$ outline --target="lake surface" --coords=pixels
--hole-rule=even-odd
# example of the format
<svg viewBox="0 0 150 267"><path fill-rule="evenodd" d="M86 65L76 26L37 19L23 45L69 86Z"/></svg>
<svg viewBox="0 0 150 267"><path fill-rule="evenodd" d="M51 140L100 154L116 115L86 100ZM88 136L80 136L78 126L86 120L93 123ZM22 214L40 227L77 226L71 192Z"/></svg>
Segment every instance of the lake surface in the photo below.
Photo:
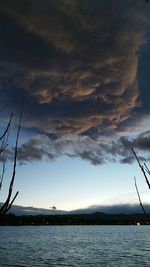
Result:
<svg viewBox="0 0 150 267"><path fill-rule="evenodd" d="M10 266L15 267L31 267L38 266L42 267L49 266L58 266L99 267L145 267L150 267L150 226L24 226L20 227L0 227L0 267Z"/></svg>

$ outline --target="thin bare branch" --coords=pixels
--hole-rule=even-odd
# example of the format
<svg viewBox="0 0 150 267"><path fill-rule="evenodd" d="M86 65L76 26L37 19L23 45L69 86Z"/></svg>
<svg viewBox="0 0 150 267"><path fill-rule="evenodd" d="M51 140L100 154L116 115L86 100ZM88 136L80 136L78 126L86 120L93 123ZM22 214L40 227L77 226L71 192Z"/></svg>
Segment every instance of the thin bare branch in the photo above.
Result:
<svg viewBox="0 0 150 267"><path fill-rule="evenodd" d="M8 144L4 144L6 145L0 148L0 154L1 154L5 151L8 146Z"/></svg>
<svg viewBox="0 0 150 267"><path fill-rule="evenodd" d="M140 168L143 173L144 176L149 189L150 189L150 184L145 171L143 166L140 162L140 161L133 148L132 146L131 148L133 153L138 163Z"/></svg>
<svg viewBox="0 0 150 267"><path fill-rule="evenodd" d="M140 205L146 218L147 218L149 222L150 220L150 219L147 213L146 212L141 200L141 199L138 188L136 181L136 178L134 177L135 186L138 197Z"/></svg>
<svg viewBox="0 0 150 267"><path fill-rule="evenodd" d="M15 195L9 205L5 211L6 214L11 207L16 198L19 193L19 191L17 191Z"/></svg>
<svg viewBox="0 0 150 267"><path fill-rule="evenodd" d="M3 134L0 138L0 141L3 139L9 130L12 119L13 115L13 114L12 112L8 123L6 129Z"/></svg>
<svg viewBox="0 0 150 267"><path fill-rule="evenodd" d="M1 190L3 182L5 172L6 168L5 166L6 164L6 157L4 153L3 152L3 156L2 169L2 173L0 181L0 190Z"/></svg>
<svg viewBox="0 0 150 267"><path fill-rule="evenodd" d="M10 127L13 115L13 112L11 115L8 123L6 129L3 134L0 138L1 143L0 150L0 154L2 154L6 149L8 145L8 140L10 131Z"/></svg>
<svg viewBox="0 0 150 267"><path fill-rule="evenodd" d="M147 166L145 162L144 164L145 168L148 174L150 175L150 170Z"/></svg>

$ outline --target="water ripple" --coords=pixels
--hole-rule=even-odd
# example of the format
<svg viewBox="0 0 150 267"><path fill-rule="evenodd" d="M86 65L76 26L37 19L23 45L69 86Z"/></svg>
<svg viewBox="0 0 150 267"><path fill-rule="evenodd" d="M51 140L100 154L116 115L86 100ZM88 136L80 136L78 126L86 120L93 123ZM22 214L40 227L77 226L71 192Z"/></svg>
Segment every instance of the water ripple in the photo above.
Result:
<svg viewBox="0 0 150 267"><path fill-rule="evenodd" d="M121 267L149 267L150 257L149 253L150 235L150 226L143 226L139 227L135 226L58 226L46 226L36 227L28 226L26 227L0 227L0 266L7 267L52 267L56 266L83 267Z"/></svg>

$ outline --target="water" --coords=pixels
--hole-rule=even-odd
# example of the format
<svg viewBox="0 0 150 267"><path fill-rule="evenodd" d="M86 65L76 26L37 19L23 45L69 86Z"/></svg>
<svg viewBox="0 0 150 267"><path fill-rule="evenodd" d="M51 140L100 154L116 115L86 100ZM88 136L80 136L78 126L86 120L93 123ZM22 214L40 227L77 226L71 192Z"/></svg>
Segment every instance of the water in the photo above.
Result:
<svg viewBox="0 0 150 267"><path fill-rule="evenodd" d="M60 267L64 266L93 267L135 267L139 266L146 267L150 267L150 226L39 226L23 226L21 227L0 227L0 267L10 266L13 267L31 267L38 266L42 267L49 266L56 266Z"/></svg>

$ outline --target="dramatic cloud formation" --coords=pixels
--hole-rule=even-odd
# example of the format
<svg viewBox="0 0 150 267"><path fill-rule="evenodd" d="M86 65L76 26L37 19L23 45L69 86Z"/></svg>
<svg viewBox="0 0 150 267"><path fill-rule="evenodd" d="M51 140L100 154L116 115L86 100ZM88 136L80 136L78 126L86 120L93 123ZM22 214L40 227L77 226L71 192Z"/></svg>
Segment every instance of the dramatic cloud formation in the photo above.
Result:
<svg viewBox="0 0 150 267"><path fill-rule="evenodd" d="M124 141L131 142L125 137L112 142L110 136L120 136L122 132L126 133L133 130L135 122L143 120L143 115L149 117L148 98L144 96L149 93L147 87L150 83L147 70L147 79L143 84L144 74L140 69L144 66L144 70L150 66L145 61L145 52L150 42L148 37L150 6L143 1L96 0L70 1L66 0L50 1L46 0L40 1L0 0L0 37L2 41L0 45L0 107L6 105L17 112L23 96L25 100L23 127L39 134L19 148L19 158L21 162L36 160L40 160L44 158L53 159L63 154L88 160L94 164L101 164L109 160L116 160L115 155L122 157L122 162L132 161L124 145Z"/></svg>

